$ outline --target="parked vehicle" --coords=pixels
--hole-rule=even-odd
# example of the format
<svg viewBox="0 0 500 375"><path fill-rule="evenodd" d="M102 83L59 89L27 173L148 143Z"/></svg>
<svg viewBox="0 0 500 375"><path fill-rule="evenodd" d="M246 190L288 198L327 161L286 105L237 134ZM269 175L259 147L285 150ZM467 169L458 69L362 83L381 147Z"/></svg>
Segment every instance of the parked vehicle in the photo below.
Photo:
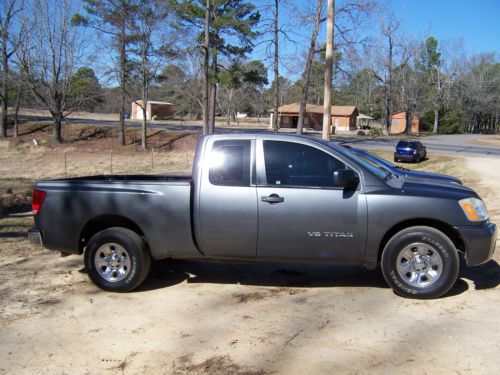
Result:
<svg viewBox="0 0 500 375"><path fill-rule="evenodd" d="M203 137L197 145L192 176L102 176L40 181L34 186L33 207L36 227L28 232L31 241L68 254L83 254L88 274L95 284L108 291L131 291L141 284L148 273L151 257L158 259L172 258L264 262L289 262L360 265L372 270L380 265L385 279L398 295L417 298L433 298L445 294L455 283L459 269L459 254L463 254L469 267L481 264L492 258L496 239L496 225L490 223L485 205L473 190L457 184L430 180L397 178L386 170L369 163L334 143L306 137L266 134L223 134Z"/></svg>
<svg viewBox="0 0 500 375"><path fill-rule="evenodd" d="M400 140L396 146L396 149L394 155L394 162L406 161L410 161L418 163L426 158L427 154L426 147L422 143L418 141L404 140Z"/></svg>
<svg viewBox="0 0 500 375"><path fill-rule="evenodd" d="M419 178L435 180L455 183L462 184L462 182L459 178L452 176L441 174L429 172L412 170L398 166L383 158L376 155L365 150L344 145L343 145L359 157L365 160L370 163L373 163L377 166L389 172L394 175L399 177L401 176L413 178Z"/></svg>

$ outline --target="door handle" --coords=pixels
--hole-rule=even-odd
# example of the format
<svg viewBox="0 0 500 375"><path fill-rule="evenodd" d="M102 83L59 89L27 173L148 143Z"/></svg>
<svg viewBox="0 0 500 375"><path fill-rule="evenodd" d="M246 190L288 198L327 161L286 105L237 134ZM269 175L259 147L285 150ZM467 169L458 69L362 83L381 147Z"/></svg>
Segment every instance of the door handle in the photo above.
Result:
<svg viewBox="0 0 500 375"><path fill-rule="evenodd" d="M271 203L269 204L275 204L279 203L284 202L284 197L280 197L279 195L275 194L270 194L272 195L260 197L263 202Z"/></svg>

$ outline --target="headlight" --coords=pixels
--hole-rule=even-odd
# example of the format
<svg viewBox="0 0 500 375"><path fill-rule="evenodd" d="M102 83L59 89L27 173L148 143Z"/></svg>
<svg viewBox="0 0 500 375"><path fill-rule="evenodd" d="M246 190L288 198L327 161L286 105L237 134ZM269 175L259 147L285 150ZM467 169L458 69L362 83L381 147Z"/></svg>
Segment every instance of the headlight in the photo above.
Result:
<svg viewBox="0 0 500 375"><path fill-rule="evenodd" d="M468 198L458 201L461 207L468 220L474 222L487 220L489 216L486 207L484 203L481 199L473 198Z"/></svg>

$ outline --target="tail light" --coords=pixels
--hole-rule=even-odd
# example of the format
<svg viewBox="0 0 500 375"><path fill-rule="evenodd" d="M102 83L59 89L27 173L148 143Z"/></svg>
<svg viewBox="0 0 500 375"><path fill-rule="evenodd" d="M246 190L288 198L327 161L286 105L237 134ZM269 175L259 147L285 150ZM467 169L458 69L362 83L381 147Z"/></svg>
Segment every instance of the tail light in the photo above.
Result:
<svg viewBox="0 0 500 375"><path fill-rule="evenodd" d="M38 190L33 190L32 209L34 217L38 215L41 209L43 203L46 197L47 192L46 191Z"/></svg>

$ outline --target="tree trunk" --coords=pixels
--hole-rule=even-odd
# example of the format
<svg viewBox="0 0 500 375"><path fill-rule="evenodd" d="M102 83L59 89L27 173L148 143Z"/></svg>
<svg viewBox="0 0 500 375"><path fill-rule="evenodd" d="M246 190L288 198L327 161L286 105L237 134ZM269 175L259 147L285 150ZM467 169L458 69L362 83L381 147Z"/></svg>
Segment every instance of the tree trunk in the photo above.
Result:
<svg viewBox="0 0 500 375"><path fill-rule="evenodd" d="M412 132L412 115L410 110L408 109L404 112L406 112L405 116L406 120L406 123L405 134L411 134Z"/></svg>
<svg viewBox="0 0 500 375"><path fill-rule="evenodd" d="M317 37L319 31L319 27L321 19L321 15L323 6L323 0L316 0L316 11L314 23L313 31L311 36L306 65L303 77L303 83L301 89L301 98L300 103L299 116L297 126L297 134L301 134L303 131L304 118L306 113L306 109L308 90L310 82L311 70L313 60L315 53L315 49Z"/></svg>
<svg viewBox="0 0 500 375"><path fill-rule="evenodd" d="M120 49L120 101L119 124L119 145L125 145L125 118L126 106L125 108L126 100L126 86L125 88L126 80L126 53L125 30L125 20L123 19L120 26L120 33L119 37Z"/></svg>
<svg viewBox="0 0 500 375"><path fill-rule="evenodd" d="M141 146L142 150L147 150L147 114L149 95L149 85L148 78L149 80L148 64L148 60L147 51L144 47L141 52L142 68L142 101L143 119L141 133ZM152 116L152 113L149 114Z"/></svg>
<svg viewBox="0 0 500 375"><path fill-rule="evenodd" d="M1 105L0 124L0 138L6 138L7 136L7 100L5 99L1 101Z"/></svg>
<svg viewBox="0 0 500 375"><path fill-rule="evenodd" d="M63 116L60 112L58 113L54 113L52 114L53 118L53 141L58 144L62 144L62 137L61 133L62 121Z"/></svg>
<svg viewBox="0 0 500 375"><path fill-rule="evenodd" d="M14 137L18 138L19 134L19 117L20 101L22 90L22 81L23 80L19 79L16 93L16 97L14 113Z"/></svg>
<svg viewBox="0 0 500 375"><path fill-rule="evenodd" d="M206 0L205 21L204 49L204 81L203 104L203 135L209 134L209 110L210 106L209 93L209 47L210 49L209 40L210 16L210 0Z"/></svg>
<svg viewBox="0 0 500 375"><path fill-rule="evenodd" d="M214 48L212 52L212 81L210 84L210 108L209 115L208 134L214 134L215 130L215 115L216 109L217 87L217 78L218 74L217 63L217 50Z"/></svg>
<svg viewBox="0 0 500 375"><path fill-rule="evenodd" d="M442 90L440 78L440 71L439 67L436 68L437 72L437 76L436 91L434 101L434 124L433 133L436 134L439 132L439 112L441 101L440 99Z"/></svg>
<svg viewBox="0 0 500 375"><path fill-rule="evenodd" d="M434 122L433 133L436 134L439 132L439 107L437 106L435 106L434 111Z"/></svg>
<svg viewBox="0 0 500 375"><path fill-rule="evenodd" d="M278 42L278 37L279 35L278 22L279 0L275 0L274 25L274 80L275 84L273 96L273 122L272 126L274 131L277 132L279 129L279 74L279 65Z"/></svg>
<svg viewBox="0 0 500 375"><path fill-rule="evenodd" d="M5 31L2 36L2 71L1 86L0 99L1 103L0 126L0 138L7 138L7 120L8 98L8 86L7 88L9 70L7 52L7 36Z"/></svg>
<svg viewBox="0 0 500 375"><path fill-rule="evenodd" d="M328 0L327 32L326 45L325 73L324 94L324 100L323 125L322 138L327 140L330 139L331 117L332 95L333 64L333 51L334 29L335 0Z"/></svg>
<svg viewBox="0 0 500 375"><path fill-rule="evenodd" d="M16 102L14 114L14 137L16 137L16 139L19 135L19 110L20 106L18 101L16 99Z"/></svg>

